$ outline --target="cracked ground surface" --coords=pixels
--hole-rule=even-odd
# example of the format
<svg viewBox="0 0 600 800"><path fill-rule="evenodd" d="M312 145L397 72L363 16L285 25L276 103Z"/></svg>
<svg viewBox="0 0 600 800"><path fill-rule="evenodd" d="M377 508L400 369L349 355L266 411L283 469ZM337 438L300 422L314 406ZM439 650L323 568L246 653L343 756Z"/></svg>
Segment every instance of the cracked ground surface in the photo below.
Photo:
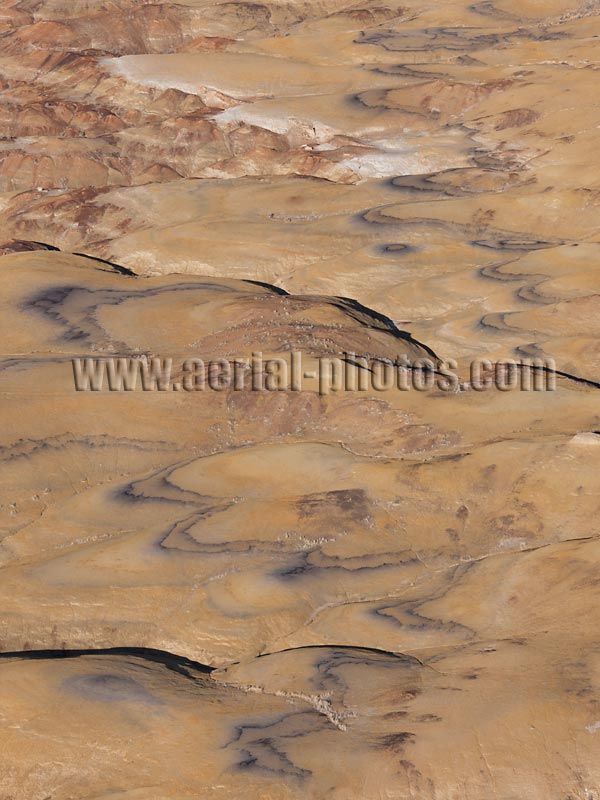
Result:
<svg viewBox="0 0 600 800"><path fill-rule="evenodd" d="M600 800L600 615L600 361L598 40L600 4L573 0L352 2L145 2L141 0L0 0L0 519L0 800ZM472 358L554 358L558 375L554 391L337 391L75 392L71 359L91 356L249 357L258 349L268 357L301 350L307 363L343 351L381 360L435 355L455 360L463 376Z"/></svg>

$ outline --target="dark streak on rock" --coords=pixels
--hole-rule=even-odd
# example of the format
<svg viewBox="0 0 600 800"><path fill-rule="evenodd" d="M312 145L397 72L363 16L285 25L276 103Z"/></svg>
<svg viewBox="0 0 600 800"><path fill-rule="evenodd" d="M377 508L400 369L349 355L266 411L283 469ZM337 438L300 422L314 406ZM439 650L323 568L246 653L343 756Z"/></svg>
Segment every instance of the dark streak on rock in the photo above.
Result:
<svg viewBox="0 0 600 800"><path fill-rule="evenodd" d="M189 679L196 680L198 676L210 674L215 668L199 662L158 649L141 647L112 647L114 648L82 649L48 649L0 652L0 659L9 660L45 660L78 658L88 656L125 656L137 658L146 661L163 665L168 669Z"/></svg>

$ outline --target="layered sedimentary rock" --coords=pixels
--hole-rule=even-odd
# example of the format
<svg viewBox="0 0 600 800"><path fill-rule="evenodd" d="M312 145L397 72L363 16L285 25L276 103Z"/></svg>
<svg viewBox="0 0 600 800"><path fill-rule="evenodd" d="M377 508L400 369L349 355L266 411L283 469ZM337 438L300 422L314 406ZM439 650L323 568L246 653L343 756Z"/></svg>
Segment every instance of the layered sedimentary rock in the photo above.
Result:
<svg viewBox="0 0 600 800"><path fill-rule="evenodd" d="M0 3L1 421L0 798L148 798L400 800L598 800L600 723L597 626L599 542L598 159L595 107L597 6L563 0L384 4L333 2L252 3L8 0ZM266 360L298 351L309 374L321 358L344 354L385 363L400 357L456 359L461 380L452 390L321 391L309 378L301 390L264 391L263 385L182 391L180 366L190 357L230 362L260 352ZM173 358L173 381L158 391L76 391L73 358ZM559 372L554 391L475 391L465 383L470 358L552 357Z"/></svg>

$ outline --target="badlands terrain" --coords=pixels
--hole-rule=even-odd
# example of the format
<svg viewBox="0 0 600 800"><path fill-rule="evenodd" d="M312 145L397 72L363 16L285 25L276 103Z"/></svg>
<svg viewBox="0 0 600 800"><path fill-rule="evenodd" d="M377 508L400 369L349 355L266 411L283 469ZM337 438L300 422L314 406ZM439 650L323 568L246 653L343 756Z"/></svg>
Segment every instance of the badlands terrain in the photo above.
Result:
<svg viewBox="0 0 600 800"><path fill-rule="evenodd" d="M596 0L371 0L276 0L272 2L101 0L0 0L0 487L0 800L600 800L600 277L600 2ZM339 391L77 392L72 358L151 355L224 359L301 350L307 362L344 351L379 359L433 355L455 360L464 375L472 358L552 358L559 372L554 391Z"/></svg>

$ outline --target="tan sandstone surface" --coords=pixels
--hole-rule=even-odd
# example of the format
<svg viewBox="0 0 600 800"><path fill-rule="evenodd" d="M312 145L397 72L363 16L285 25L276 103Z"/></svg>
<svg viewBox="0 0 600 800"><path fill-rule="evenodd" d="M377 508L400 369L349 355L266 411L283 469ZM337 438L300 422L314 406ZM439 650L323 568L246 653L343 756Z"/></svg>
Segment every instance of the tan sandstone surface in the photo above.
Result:
<svg viewBox="0 0 600 800"><path fill-rule="evenodd" d="M600 235L599 2L570 0L317 1L156 3L139 0L0 0L0 487L0 800L600 800L600 376ZM381 363L400 357L454 359L461 379L454 388L322 391L309 376L302 389L181 391L184 359L278 358L299 351L309 373L324 358L346 353ZM176 382L163 391L75 391L73 358L172 357ZM558 372L553 391L476 391L466 383L472 358L553 358Z"/></svg>

